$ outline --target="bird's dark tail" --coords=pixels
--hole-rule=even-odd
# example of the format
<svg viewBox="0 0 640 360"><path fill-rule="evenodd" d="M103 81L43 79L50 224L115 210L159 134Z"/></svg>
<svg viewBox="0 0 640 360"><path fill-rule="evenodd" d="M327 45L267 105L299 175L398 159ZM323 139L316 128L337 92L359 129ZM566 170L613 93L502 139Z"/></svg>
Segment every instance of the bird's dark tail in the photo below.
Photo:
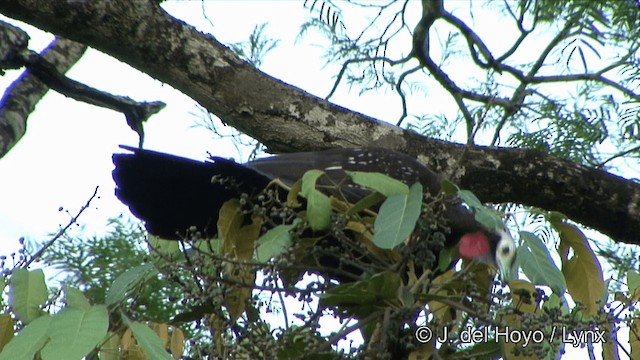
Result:
<svg viewBox="0 0 640 360"><path fill-rule="evenodd" d="M152 151L122 146L133 153L113 154L115 169L112 174L116 184L116 196L127 205L135 216L146 221L147 230L153 234L166 239L179 239L186 234L189 229L197 229L205 239L215 235L219 209L227 201L234 198L239 198L241 193L254 194L265 188L271 179L234 161L221 158L213 158L209 161L202 162ZM225 180L233 181L232 185ZM213 181L215 176L220 177Z"/></svg>

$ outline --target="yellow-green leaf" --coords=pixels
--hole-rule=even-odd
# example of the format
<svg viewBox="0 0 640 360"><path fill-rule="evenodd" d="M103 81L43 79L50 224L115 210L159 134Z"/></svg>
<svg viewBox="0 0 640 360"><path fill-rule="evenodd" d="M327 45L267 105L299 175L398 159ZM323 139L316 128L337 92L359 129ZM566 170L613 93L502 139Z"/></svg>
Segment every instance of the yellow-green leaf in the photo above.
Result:
<svg viewBox="0 0 640 360"><path fill-rule="evenodd" d="M172 240L166 240L156 236L150 235L148 238L148 242L150 250L151 256L158 260L168 259L169 260L174 260L182 258L183 255L182 250L180 247L180 242Z"/></svg>
<svg viewBox="0 0 640 360"><path fill-rule="evenodd" d="M184 351L184 347L185 339L183 331L180 328L174 327L171 334L170 343L170 350L172 355L175 359L179 359L183 355Z"/></svg>
<svg viewBox="0 0 640 360"><path fill-rule="evenodd" d="M172 358L162 345L161 341L155 332L147 325L139 322L128 321L128 325L134 335L137 342L149 359L160 360L172 360Z"/></svg>
<svg viewBox="0 0 640 360"><path fill-rule="evenodd" d="M120 354L120 339L118 335L110 331L106 336L102 343L102 345L99 350L99 360L119 360L123 357Z"/></svg>
<svg viewBox="0 0 640 360"><path fill-rule="evenodd" d="M603 297L605 290L605 286L601 266L589 244L586 236L574 225L563 223L551 223L560 234L561 241L559 251L563 266L562 271L565 276L568 291L574 300L581 303L586 307L585 314L589 316L594 316L600 307L599 302ZM573 249L573 257L569 258L569 248Z"/></svg>
<svg viewBox="0 0 640 360"><path fill-rule="evenodd" d="M302 179L300 179L294 183L291 187L287 195L287 205L292 208L296 208L301 206L301 203L298 201L298 197L301 191L302 183Z"/></svg>
<svg viewBox="0 0 640 360"><path fill-rule="evenodd" d="M230 268L230 273L228 278L233 280L236 284L230 284L227 289L224 295L224 305L229 313L230 321L234 322L241 316L244 311L246 306L246 302L251 295L252 286L255 280L255 275L250 267L238 264L233 264Z"/></svg>
<svg viewBox="0 0 640 360"><path fill-rule="evenodd" d="M217 224L218 232L218 236L221 240L221 246L222 254L226 256L232 255L235 251L234 234L237 235L238 230L242 224L243 220L243 216L240 201L237 199L231 199L223 204L219 211L219 216Z"/></svg>
<svg viewBox="0 0 640 360"><path fill-rule="evenodd" d="M19 332L4 348L0 355L0 360L32 360L35 358L35 354L44 346L49 339L48 333L51 321L51 316L46 315L38 317Z"/></svg>
<svg viewBox="0 0 640 360"><path fill-rule="evenodd" d="M629 327L629 341L631 352L631 359L640 359L640 319L636 319L632 320Z"/></svg>
<svg viewBox="0 0 640 360"><path fill-rule="evenodd" d="M253 257L256 242L260 233L263 220L261 216L253 215L251 224L242 226L244 218L239 200L233 199L226 202L219 211L218 230L222 243L222 255L235 260L248 261ZM228 263L224 269L224 276L231 281L224 296L224 302L232 322L236 321L244 311L246 301L251 294L250 287L253 283L255 274L251 266L240 263Z"/></svg>
<svg viewBox="0 0 640 360"><path fill-rule="evenodd" d="M511 280L508 284L511 291L512 301L514 307L520 311L527 313L534 313L537 309L537 305L535 301L536 297L536 290L535 285L531 283L523 280ZM530 296L523 295L523 292L527 292Z"/></svg>
<svg viewBox="0 0 640 360"><path fill-rule="evenodd" d="M0 354L6 344L13 338L14 334L15 326L15 321L12 319L11 314L4 313L6 314L0 314Z"/></svg>

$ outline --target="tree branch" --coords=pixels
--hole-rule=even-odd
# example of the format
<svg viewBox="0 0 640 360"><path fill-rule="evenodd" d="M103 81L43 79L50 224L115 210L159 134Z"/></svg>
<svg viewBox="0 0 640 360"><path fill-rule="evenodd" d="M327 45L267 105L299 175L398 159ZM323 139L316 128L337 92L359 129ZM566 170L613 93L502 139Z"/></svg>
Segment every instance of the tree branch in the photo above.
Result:
<svg viewBox="0 0 640 360"><path fill-rule="evenodd" d="M22 137L26 130L27 120L37 104L50 88L27 70L7 89L0 102L0 158L6 154ZM87 46L68 40L59 38L51 42L47 48L43 50L41 57L60 73L65 73L81 58ZM24 38L22 45L8 40L7 36L2 36L2 47L8 47L6 51L2 50L0 62L2 67L13 68L18 66L15 62L15 57L18 52L26 50L28 37ZM0 29L4 35L11 29L18 32L20 30L4 22L0 22ZM10 66L9 62L14 62Z"/></svg>
<svg viewBox="0 0 640 360"><path fill-rule="evenodd" d="M82 2L23 0L5 0L0 3L0 12L44 29L89 45L139 69L185 93L227 123L262 142L274 151L297 151L339 147L369 146L373 144L411 154L438 173L450 174L462 186L473 191L481 200L489 202L512 202L562 212L574 220L603 232L617 240L640 244L640 185L603 171L592 169L539 152L529 150L464 146L424 137L337 106L264 74L242 61L227 48L208 35L202 33L167 14L151 2L131 2L127 0L110 0L107 7L100 1Z"/></svg>

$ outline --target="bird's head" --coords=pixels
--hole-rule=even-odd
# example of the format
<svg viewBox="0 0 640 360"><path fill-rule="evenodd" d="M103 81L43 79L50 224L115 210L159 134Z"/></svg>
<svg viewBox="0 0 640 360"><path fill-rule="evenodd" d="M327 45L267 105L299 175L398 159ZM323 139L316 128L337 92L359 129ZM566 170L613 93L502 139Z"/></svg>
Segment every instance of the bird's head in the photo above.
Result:
<svg viewBox="0 0 640 360"><path fill-rule="evenodd" d="M516 256L516 248L514 240L508 232L504 230L500 230L490 231L483 230L475 232L469 233L462 236L458 244L458 252L461 258L479 261L497 267L501 281L507 281L513 277L512 269Z"/></svg>

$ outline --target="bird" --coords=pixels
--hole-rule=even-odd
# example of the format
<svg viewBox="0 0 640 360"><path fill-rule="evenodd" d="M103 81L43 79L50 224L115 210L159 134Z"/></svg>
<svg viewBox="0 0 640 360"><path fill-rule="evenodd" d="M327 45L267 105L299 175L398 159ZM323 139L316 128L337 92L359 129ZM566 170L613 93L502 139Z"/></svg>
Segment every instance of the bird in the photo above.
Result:
<svg viewBox="0 0 640 360"><path fill-rule="evenodd" d="M319 179L318 186L326 185L326 191L341 195L352 204L372 193L367 189L357 186L350 181L347 171L378 172L407 184L421 183L425 192L435 196L441 192L442 177L409 155L387 149L374 147L352 148L337 148L319 151L288 153L266 157L243 163L220 157L210 156L205 162L140 148L121 146L128 153L115 153L112 158L115 167L112 173L116 185L115 196L128 207L133 215L144 221L148 232L163 239L174 240L184 239L185 229L197 229L203 238L212 238L216 235L219 210L228 200L241 198L242 194L257 195L275 180L291 188L309 169L323 170L325 175ZM458 198L449 196L443 213L450 229L445 240L445 246L455 246L460 257L485 263L497 268L502 279L509 280L516 253L515 243L507 229L490 229L478 222L470 209L464 206ZM234 187L215 179L233 179Z"/></svg>

